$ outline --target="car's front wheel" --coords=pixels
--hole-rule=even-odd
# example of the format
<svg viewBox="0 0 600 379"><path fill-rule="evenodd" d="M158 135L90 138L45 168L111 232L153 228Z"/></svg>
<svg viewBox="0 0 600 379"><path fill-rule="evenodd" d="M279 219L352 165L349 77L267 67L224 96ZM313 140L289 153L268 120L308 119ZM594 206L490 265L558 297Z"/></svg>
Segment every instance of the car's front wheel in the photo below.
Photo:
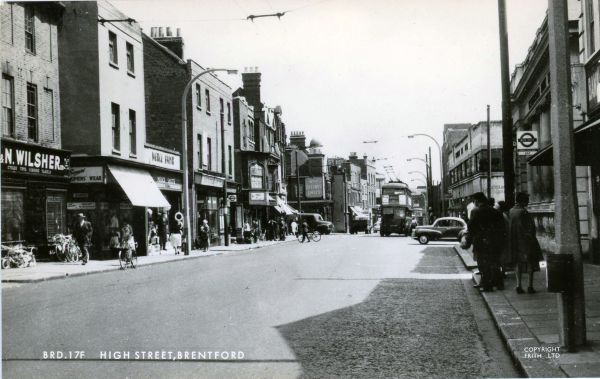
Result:
<svg viewBox="0 0 600 379"><path fill-rule="evenodd" d="M428 243L429 241L429 237L426 235L422 235L418 237L418 240L420 244L424 244L423 245Z"/></svg>

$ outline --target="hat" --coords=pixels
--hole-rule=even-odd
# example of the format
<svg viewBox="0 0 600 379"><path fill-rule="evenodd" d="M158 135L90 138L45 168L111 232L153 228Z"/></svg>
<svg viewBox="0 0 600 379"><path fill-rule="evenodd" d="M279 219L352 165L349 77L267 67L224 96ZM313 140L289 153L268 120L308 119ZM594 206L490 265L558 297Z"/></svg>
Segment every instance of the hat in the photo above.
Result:
<svg viewBox="0 0 600 379"><path fill-rule="evenodd" d="M79 213L78 215L77 213L77 217L84 218L85 218L85 215L83 213Z"/></svg>
<svg viewBox="0 0 600 379"><path fill-rule="evenodd" d="M204 218L203 223L207 224L205 223L207 223L209 222L205 219Z"/></svg>

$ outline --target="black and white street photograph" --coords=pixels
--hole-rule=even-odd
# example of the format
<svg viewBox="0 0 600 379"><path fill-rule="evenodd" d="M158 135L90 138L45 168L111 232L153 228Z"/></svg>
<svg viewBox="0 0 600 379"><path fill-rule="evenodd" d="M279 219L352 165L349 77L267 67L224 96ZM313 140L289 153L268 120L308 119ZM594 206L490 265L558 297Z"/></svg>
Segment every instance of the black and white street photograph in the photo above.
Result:
<svg viewBox="0 0 600 379"><path fill-rule="evenodd" d="M154 0L0 1L0 111L1 378L221 378L225 379L364 378L600 378L600 0Z"/></svg>

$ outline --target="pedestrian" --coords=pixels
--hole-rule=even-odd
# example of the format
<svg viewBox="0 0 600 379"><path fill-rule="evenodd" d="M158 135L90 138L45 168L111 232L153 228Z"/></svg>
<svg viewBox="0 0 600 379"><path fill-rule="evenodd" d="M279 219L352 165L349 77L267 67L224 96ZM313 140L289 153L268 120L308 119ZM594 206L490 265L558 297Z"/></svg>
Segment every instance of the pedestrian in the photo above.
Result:
<svg viewBox="0 0 600 379"><path fill-rule="evenodd" d="M281 216L279 223L279 237L280 241L285 241L287 233L287 226L285 220Z"/></svg>
<svg viewBox="0 0 600 379"><path fill-rule="evenodd" d="M250 225L247 221L244 223L243 230L244 243L251 243L252 241L252 230Z"/></svg>
<svg viewBox="0 0 600 379"><path fill-rule="evenodd" d="M543 259L542 251L536 236L536 229L534 221L526 208L529 202L529 195L523 192L519 192L516 196L516 203L509 213L509 244L513 259L516 265L516 274L517 282L516 293L523 294L521 275L524 271L528 273L528 285L527 292L531 294L536 292L533 287L533 282L534 272L540 270L539 261Z"/></svg>
<svg viewBox="0 0 600 379"><path fill-rule="evenodd" d="M127 254L127 260L130 261L132 256L132 252L136 250L135 240L133 234L133 230L130 224L125 220L121 228L121 250Z"/></svg>
<svg viewBox="0 0 600 379"><path fill-rule="evenodd" d="M92 224L88 221L83 213L79 213L77 216L78 219L74 228L74 237L77 243L82 254L82 265L86 265L89 259L89 247L91 244L91 238L93 231Z"/></svg>
<svg viewBox="0 0 600 379"><path fill-rule="evenodd" d="M296 237L298 236L298 224L296 220L297 219L294 219L291 224L291 230L292 234Z"/></svg>
<svg viewBox="0 0 600 379"><path fill-rule="evenodd" d="M309 230L308 223L305 221L301 224L300 229L300 233L302 234L302 238L301 242L305 242L305 240L310 243L310 239L308 235L308 228Z"/></svg>
<svg viewBox="0 0 600 379"><path fill-rule="evenodd" d="M170 236L170 241L175 251L175 255L176 255L180 254L182 243L183 226L183 222L178 220L175 224L174 228Z"/></svg>
<svg viewBox="0 0 600 379"><path fill-rule="evenodd" d="M515 264L510 251L510 239L508 234L509 232L509 209L505 201L499 201L496 205L495 209L497 209L502 215L504 220L505 230L505 237L503 241L502 249L500 259L500 266L502 274L502 278L505 277L507 272L513 270Z"/></svg>
<svg viewBox="0 0 600 379"><path fill-rule="evenodd" d="M252 234L254 241L254 243L258 243L258 239L261 233L260 226L257 220L254 220L252 223Z"/></svg>
<svg viewBox="0 0 600 379"><path fill-rule="evenodd" d="M200 236L201 248L202 248L204 252L208 251L209 246L210 228L208 222L205 218L200 228Z"/></svg>
<svg viewBox="0 0 600 379"><path fill-rule="evenodd" d="M481 281L479 287L486 292L493 291L494 284L501 287L503 286L498 284L499 270L499 262L504 235L504 220L499 212L489 206L488 200L482 192L478 192L471 196L476 206L471 212L471 216L468 226L468 236L473 248L474 259L477 261L479 270L481 274Z"/></svg>
<svg viewBox="0 0 600 379"><path fill-rule="evenodd" d="M120 250L121 243L120 240L121 235L118 228L111 228L109 244L109 248L110 248L112 254L112 258L117 259L118 257L118 253Z"/></svg>
<svg viewBox="0 0 600 379"><path fill-rule="evenodd" d="M166 250L166 246L168 231L168 220L167 215L163 212L159 212L158 217L157 224L159 240L160 248L161 252Z"/></svg>

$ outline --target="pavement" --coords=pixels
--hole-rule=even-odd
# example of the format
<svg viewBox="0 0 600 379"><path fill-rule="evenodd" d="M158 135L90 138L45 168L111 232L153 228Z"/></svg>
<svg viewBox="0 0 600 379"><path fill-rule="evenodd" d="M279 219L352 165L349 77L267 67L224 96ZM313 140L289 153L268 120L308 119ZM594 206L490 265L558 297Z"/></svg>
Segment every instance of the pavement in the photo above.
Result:
<svg viewBox="0 0 600 379"><path fill-rule="evenodd" d="M452 249L452 244L434 242L424 247L409 238L356 235L330 235L315 243L290 243L167 264L144 266L137 269L34 283L2 283L3 377L85 378L104 377L152 378L378 378L466 378L519 376L480 296L470 285L470 275ZM70 359L56 360L59 354Z"/></svg>
<svg viewBox="0 0 600 379"><path fill-rule="evenodd" d="M516 362L528 377L600 377L600 267L584 263L584 277L586 304L587 344L575 353L569 353L559 345L559 328L557 308L557 295L546 291L546 266L542 264L541 272L535 273L534 282L535 294L517 294L515 290L516 282L514 275L507 276L505 280L505 290L483 293L482 297L487 305L506 344ZM477 265L473 260L471 251L463 250L457 244L454 248L464 265L470 269Z"/></svg>
<svg viewBox="0 0 600 379"><path fill-rule="evenodd" d="M29 283L87 275L119 270L120 266L118 260L90 260L85 266L80 262L38 262L34 267L4 269L0 273L2 283ZM218 246L210 247L207 252L200 250L192 250L190 255L175 254L173 249L167 246L167 250L160 254L155 253L151 255L138 257L138 266L146 266L212 256L233 252L245 251L278 245L284 243L295 242L296 238L292 236L288 236L286 241L260 241L250 244L231 244L228 246Z"/></svg>

